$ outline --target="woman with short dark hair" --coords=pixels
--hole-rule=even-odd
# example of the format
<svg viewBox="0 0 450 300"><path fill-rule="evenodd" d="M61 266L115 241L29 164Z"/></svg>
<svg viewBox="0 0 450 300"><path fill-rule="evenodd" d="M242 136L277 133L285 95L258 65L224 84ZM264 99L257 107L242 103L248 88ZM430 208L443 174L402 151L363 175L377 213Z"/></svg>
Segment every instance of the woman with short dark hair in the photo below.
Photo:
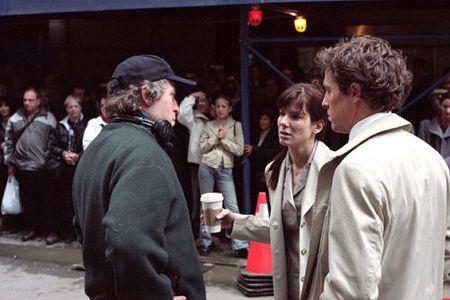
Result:
<svg viewBox="0 0 450 300"><path fill-rule="evenodd" d="M301 298L307 265L314 261L314 257L309 257L310 244L317 243L320 238L320 232L313 235L310 229L316 226L316 216L322 212L315 207L316 192L318 175L321 166L331 158L331 152L326 145L321 142L327 123L327 114L321 103L324 94L321 89L311 84L300 83L292 86L282 92L278 99L279 116L277 121L279 141L283 149L266 168L266 181L268 186L271 209L270 220L261 219L252 215L241 215L225 210L216 217L222 219L222 228L232 228L231 237L252 240L259 242L271 244L274 285L275 300L296 299Z"/></svg>

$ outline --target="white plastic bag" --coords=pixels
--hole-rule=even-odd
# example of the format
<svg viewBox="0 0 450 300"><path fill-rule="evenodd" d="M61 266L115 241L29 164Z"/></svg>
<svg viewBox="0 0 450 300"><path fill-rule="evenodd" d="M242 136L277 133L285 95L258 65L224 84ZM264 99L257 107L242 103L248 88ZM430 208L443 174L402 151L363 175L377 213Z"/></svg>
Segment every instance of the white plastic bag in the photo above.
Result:
<svg viewBox="0 0 450 300"><path fill-rule="evenodd" d="M23 209L20 202L19 193L19 183L13 174L12 176L8 176L8 180L5 188L2 200L1 211L2 214L10 214L14 215L22 213Z"/></svg>

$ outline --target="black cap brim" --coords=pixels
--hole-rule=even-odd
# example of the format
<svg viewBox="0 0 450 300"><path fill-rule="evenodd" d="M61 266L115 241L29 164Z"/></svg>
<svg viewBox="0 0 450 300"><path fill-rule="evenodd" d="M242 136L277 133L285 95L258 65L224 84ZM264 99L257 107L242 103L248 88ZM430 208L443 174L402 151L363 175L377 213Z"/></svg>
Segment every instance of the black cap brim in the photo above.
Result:
<svg viewBox="0 0 450 300"><path fill-rule="evenodd" d="M176 76L170 76L166 78L169 80L171 80L185 85L190 86L192 87L197 85L198 84L194 81L189 80L175 75Z"/></svg>

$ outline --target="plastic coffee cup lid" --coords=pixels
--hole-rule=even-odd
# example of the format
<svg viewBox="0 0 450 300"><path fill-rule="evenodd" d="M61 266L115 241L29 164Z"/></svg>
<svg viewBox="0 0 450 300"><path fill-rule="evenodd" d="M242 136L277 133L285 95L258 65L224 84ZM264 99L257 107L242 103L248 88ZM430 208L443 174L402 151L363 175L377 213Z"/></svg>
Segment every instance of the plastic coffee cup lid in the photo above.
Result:
<svg viewBox="0 0 450 300"><path fill-rule="evenodd" d="M205 193L201 195L201 201L205 202L209 202L222 201L224 199L222 194L220 193Z"/></svg>

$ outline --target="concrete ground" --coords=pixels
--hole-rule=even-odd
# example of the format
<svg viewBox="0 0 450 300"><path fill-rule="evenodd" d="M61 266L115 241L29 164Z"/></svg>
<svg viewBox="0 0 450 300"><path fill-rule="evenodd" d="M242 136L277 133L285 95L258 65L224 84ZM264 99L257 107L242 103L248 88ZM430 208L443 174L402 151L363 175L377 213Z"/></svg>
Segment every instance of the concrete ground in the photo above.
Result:
<svg viewBox="0 0 450 300"><path fill-rule="evenodd" d="M47 247L43 238L25 242L20 241L21 234L11 234L3 232L0 235L0 274L4 274L0 283L0 300L18 299L73 300L87 299L84 293L84 273L82 269L81 248L77 241L69 244L57 243ZM214 239L216 246L208 257L199 257L203 267L207 295L207 299L216 299L239 300L249 299L236 289L236 282L239 272L239 268L245 266L247 260L234 257L233 253L229 248L229 243L224 243ZM261 300L270 300L274 297L253 297L250 299Z"/></svg>
<svg viewBox="0 0 450 300"><path fill-rule="evenodd" d="M45 245L43 238L27 242L20 242L20 234L10 234L3 232L0 235L0 274L2 274L0 282L0 300L20 299L35 300L76 300L87 299L83 291L84 283L84 272L79 269L82 265L80 245L76 242L69 244L59 243L49 246ZM204 272L204 277L206 285L207 299L213 300L217 299L236 300L252 299L259 300L272 300L274 297L245 297L236 287L236 280L239 274L239 268L245 266L247 260L235 258L228 244L215 239L216 248L206 257L200 257ZM450 298L450 285L444 285L443 298Z"/></svg>
<svg viewBox="0 0 450 300"><path fill-rule="evenodd" d="M84 272L75 270L70 266L46 262L9 257L0 256L0 273L3 274L0 283L0 299L4 300L8 299L51 300L84 300L88 299L84 292ZM207 283L206 287L207 299L247 300L235 287L226 284L214 283ZM273 297L260 297L255 299L273 299Z"/></svg>

